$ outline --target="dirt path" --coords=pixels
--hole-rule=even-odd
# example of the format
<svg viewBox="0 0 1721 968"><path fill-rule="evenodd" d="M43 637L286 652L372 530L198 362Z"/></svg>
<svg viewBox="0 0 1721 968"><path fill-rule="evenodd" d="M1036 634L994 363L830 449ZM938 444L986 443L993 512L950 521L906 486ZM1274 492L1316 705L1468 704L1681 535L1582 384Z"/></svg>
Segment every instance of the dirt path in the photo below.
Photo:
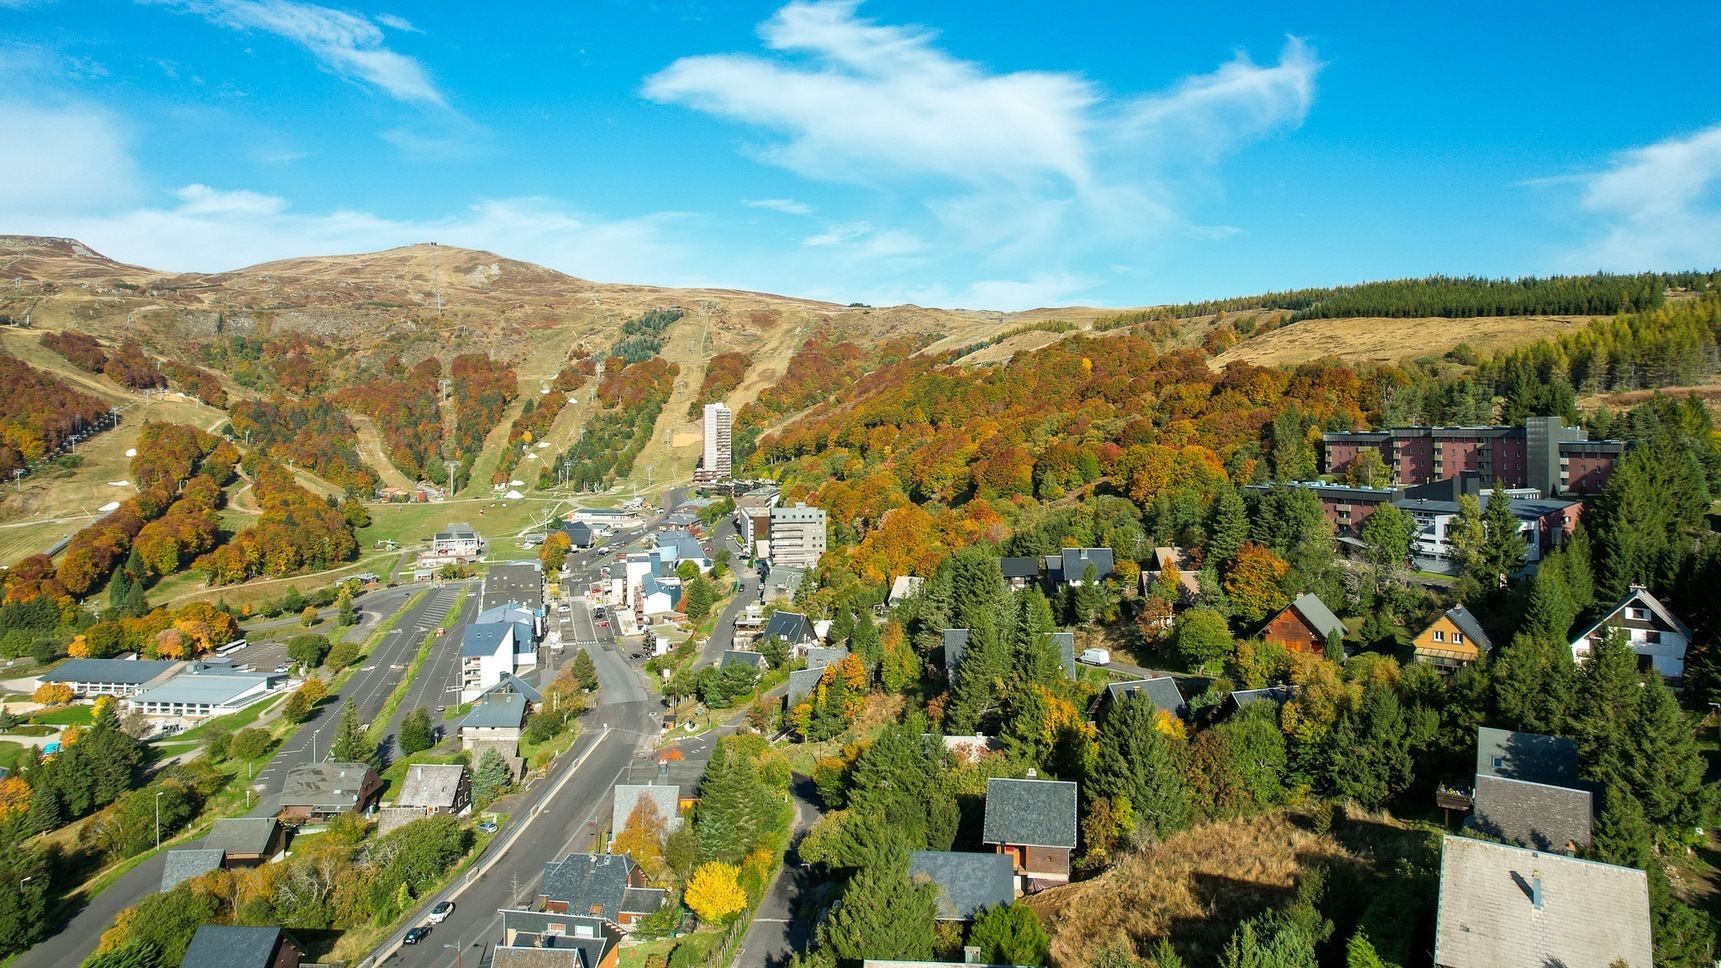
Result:
<svg viewBox="0 0 1721 968"><path fill-rule="evenodd" d="M387 456L386 448L376 425L368 416L349 411L345 414L355 427L358 453L368 466L379 475L385 486L411 489L415 485L392 462Z"/></svg>

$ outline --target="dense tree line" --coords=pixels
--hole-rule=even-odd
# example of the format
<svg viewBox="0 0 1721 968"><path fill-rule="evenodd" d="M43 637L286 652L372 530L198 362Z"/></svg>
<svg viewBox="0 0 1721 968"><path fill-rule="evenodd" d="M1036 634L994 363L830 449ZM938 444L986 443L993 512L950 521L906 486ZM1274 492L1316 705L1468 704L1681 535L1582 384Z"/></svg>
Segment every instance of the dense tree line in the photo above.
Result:
<svg viewBox="0 0 1721 968"><path fill-rule="evenodd" d="M758 399L742 409L736 420L737 433L764 426L777 417L798 411L821 402L874 369L899 364L930 342L930 338L920 336L902 337L886 341L869 349L827 333L815 333L804 342L791 359L782 378L761 392ZM737 459L743 458L738 448Z"/></svg>
<svg viewBox="0 0 1721 968"><path fill-rule="evenodd" d="M708 361L699 393L689 407L688 415L691 419L700 416L705 405L725 400L741 383L751 362L747 354L736 352L726 352L714 356Z"/></svg>
<svg viewBox="0 0 1721 968"><path fill-rule="evenodd" d="M121 385L133 389L146 389L165 388L168 384L166 378L153 360L146 354L138 343L128 340L110 353L102 368L102 373Z"/></svg>
<svg viewBox="0 0 1721 968"><path fill-rule="evenodd" d="M108 359L107 351L99 339L90 334L72 330L43 333L40 342L80 368L93 373L100 373Z"/></svg>
<svg viewBox="0 0 1721 968"><path fill-rule="evenodd" d="M359 548L353 534L355 525L351 507L344 509L299 486L288 469L254 453L245 460L252 472L252 490L263 510L255 522L213 551L197 559L193 566L203 571L209 584L229 584L260 576L278 577L302 570L322 570L355 557Z"/></svg>
<svg viewBox="0 0 1721 968"><path fill-rule="evenodd" d="M370 494L378 485L378 477L359 457L356 430L344 412L324 397L317 396L295 401L277 393L266 400L239 400L231 407L231 435L277 460L291 459L351 494Z"/></svg>
<svg viewBox="0 0 1721 968"><path fill-rule="evenodd" d="M389 357L383 364L382 373L363 383L340 390L333 397L337 404L368 414L377 424L392 462L411 479L442 479L444 472L441 466L444 426L440 406L441 363L435 358L426 358L407 372L398 357Z"/></svg>
<svg viewBox="0 0 1721 968"><path fill-rule="evenodd" d="M60 380L11 356L0 352L0 474L10 481L12 471L40 461L58 451L72 434L108 416L109 406L103 399L73 389Z"/></svg>
<svg viewBox="0 0 1721 968"><path fill-rule="evenodd" d="M450 443L451 457L460 461L459 479L462 483L468 476L484 445L485 438L500 422L503 413L519 393L518 381L512 367L482 354L467 354L454 358L450 366L451 388L455 400L456 420L453 437Z"/></svg>
<svg viewBox="0 0 1721 968"><path fill-rule="evenodd" d="M667 329L685 315L680 308L653 309L624 323L616 340L609 352L609 357L618 357L630 364L640 363L660 353L666 337Z"/></svg>
<svg viewBox="0 0 1721 968"><path fill-rule="evenodd" d="M189 364L170 360L163 363L162 368L167 378L184 392L213 407L224 408L228 405L228 396L217 375L211 372Z"/></svg>
<svg viewBox="0 0 1721 968"><path fill-rule="evenodd" d="M344 353L319 336L301 333L286 333L279 336L268 337L227 334L222 338L201 343L197 347L206 362L216 370L226 373L239 385L256 390L279 390L300 396L325 392L331 387L331 370ZM218 320L217 329L221 330L222 322Z"/></svg>

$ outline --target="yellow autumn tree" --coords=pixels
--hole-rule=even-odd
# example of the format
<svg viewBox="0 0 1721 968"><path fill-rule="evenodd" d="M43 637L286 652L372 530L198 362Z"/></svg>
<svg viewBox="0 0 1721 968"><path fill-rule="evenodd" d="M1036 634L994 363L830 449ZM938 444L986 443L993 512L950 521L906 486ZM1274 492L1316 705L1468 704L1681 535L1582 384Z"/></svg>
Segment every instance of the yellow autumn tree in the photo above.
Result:
<svg viewBox="0 0 1721 968"><path fill-rule="evenodd" d="M668 824L652 797L641 796L626 819L612 846L612 853L630 855L651 876L655 877L661 869L663 846Z"/></svg>
<svg viewBox="0 0 1721 968"><path fill-rule="evenodd" d="M80 633L74 636L74 638L68 646L68 655L73 658L86 658L90 657L90 649L85 635Z"/></svg>
<svg viewBox="0 0 1721 968"><path fill-rule="evenodd" d="M697 868L690 877L684 896L685 903L705 924L725 924L747 908L747 896L739 882L738 867L714 860Z"/></svg>
<svg viewBox="0 0 1721 968"><path fill-rule="evenodd" d="M32 789L26 781L16 776L9 776L0 781L0 822L28 810L32 797Z"/></svg>
<svg viewBox="0 0 1721 968"><path fill-rule="evenodd" d="M71 702L73 696L73 692L70 686L63 683L45 683L37 687L32 696L33 701L45 705L61 705Z"/></svg>

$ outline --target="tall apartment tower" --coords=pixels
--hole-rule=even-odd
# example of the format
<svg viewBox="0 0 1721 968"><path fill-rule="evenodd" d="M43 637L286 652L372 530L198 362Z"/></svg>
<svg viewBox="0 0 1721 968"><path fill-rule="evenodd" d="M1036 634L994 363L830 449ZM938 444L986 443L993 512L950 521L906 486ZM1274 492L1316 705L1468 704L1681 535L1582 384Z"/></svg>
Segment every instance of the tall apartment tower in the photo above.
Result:
<svg viewBox="0 0 1721 968"><path fill-rule="evenodd" d="M695 476L696 483L711 483L729 478L732 470L731 432L733 415L731 410L721 401L704 406L704 447L701 465Z"/></svg>

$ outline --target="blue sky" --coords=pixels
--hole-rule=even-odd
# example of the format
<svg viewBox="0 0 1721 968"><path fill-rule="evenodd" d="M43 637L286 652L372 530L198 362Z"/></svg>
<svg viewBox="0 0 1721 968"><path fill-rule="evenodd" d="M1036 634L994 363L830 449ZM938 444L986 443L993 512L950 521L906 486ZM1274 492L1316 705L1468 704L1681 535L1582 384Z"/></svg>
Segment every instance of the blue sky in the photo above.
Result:
<svg viewBox="0 0 1721 968"><path fill-rule="evenodd" d="M745 288L829 299L1011 310L1063 304L1130 306L1434 273L1505 275L1717 266L1721 258L1721 66L1721 21L1710 4L1219 4L944 2L645 3L567 2L324 4L287 0L0 0L0 233L71 235L120 260L166 269L216 271L289 256L366 251L427 240L486 249L601 281Z"/></svg>

